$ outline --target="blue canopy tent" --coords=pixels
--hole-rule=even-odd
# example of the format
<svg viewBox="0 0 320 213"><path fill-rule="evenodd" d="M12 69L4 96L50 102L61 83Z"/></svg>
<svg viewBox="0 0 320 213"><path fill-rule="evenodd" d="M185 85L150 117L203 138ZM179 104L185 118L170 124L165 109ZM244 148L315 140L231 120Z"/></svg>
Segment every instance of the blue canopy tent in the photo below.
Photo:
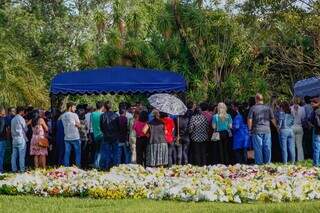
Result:
<svg viewBox="0 0 320 213"><path fill-rule="evenodd" d="M294 88L295 97L296 96L302 97L309 96L319 96L320 94L320 77L312 77L307 79L301 80L295 83Z"/></svg>
<svg viewBox="0 0 320 213"><path fill-rule="evenodd" d="M185 92L187 87L185 79L182 75L172 72L147 69L126 67L111 67L109 68L102 68L72 72L67 72L59 74L52 80L50 93L54 96L57 95L80 94L95 94L118 93L158 93L162 92L166 93L177 92Z"/></svg>
<svg viewBox="0 0 320 213"><path fill-rule="evenodd" d="M50 92L53 122L54 124L58 118L59 114L56 108L59 104L59 100L61 96L70 95L75 95L117 93L121 94L126 93L134 94L137 93L176 93L185 92L187 88L186 82L183 76L173 72L164 71L147 69L124 67L111 67L109 68L102 68L72 72L67 72L61 73L55 76L52 81L51 84ZM52 135L54 141L56 137L56 125L53 124Z"/></svg>

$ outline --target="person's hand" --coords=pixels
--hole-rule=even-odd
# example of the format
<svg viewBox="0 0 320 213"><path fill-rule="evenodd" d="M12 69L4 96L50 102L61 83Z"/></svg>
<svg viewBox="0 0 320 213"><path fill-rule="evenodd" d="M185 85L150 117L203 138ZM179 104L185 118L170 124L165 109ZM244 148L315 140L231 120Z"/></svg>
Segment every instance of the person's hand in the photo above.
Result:
<svg viewBox="0 0 320 213"><path fill-rule="evenodd" d="M32 124L32 119L28 120L26 125L28 126Z"/></svg>
<svg viewBox="0 0 320 213"><path fill-rule="evenodd" d="M49 151L52 151L53 149L53 145L51 143L49 146Z"/></svg>
<svg viewBox="0 0 320 213"><path fill-rule="evenodd" d="M176 139L176 143L179 144L180 144L180 138L181 140L180 136L177 136Z"/></svg>

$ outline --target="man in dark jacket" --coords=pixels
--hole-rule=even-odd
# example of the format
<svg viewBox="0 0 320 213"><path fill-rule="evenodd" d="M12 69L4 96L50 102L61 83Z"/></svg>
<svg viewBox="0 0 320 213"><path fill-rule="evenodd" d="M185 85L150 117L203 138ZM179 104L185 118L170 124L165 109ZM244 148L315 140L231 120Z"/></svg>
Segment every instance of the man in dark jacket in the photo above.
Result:
<svg viewBox="0 0 320 213"><path fill-rule="evenodd" d="M104 169L108 169L115 165L119 165L120 164L119 160L120 150L118 142L119 132L120 131L118 119L119 116L114 112L111 111L111 105L108 101L105 104L105 110L106 110L101 116L100 123L100 127L104 138L100 148L101 158L101 168Z"/></svg>
<svg viewBox="0 0 320 213"><path fill-rule="evenodd" d="M315 166L319 166L320 164L320 98L316 98L312 100L312 106L314 110L311 117L311 123L312 123L314 127L313 144L313 165Z"/></svg>
<svg viewBox="0 0 320 213"><path fill-rule="evenodd" d="M119 146L120 152L118 157L119 157L118 161L122 162L120 163L129 164L131 161L131 154L129 142L129 134L128 119L126 116L126 109L124 108L119 108L119 112L120 116L118 117L119 129L119 138L118 136Z"/></svg>

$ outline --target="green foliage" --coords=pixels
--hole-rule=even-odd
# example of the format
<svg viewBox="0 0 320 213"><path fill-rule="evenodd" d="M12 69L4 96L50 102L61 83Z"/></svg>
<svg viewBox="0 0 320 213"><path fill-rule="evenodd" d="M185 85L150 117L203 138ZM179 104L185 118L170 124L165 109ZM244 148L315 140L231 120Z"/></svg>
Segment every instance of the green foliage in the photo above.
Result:
<svg viewBox="0 0 320 213"><path fill-rule="evenodd" d="M268 96L268 86L264 79L256 73L242 72L243 73L231 74L229 75L222 85L222 97L227 97L227 98L232 100L236 100L240 102L245 102L250 99L249 98L254 96L258 92L266 96Z"/></svg>

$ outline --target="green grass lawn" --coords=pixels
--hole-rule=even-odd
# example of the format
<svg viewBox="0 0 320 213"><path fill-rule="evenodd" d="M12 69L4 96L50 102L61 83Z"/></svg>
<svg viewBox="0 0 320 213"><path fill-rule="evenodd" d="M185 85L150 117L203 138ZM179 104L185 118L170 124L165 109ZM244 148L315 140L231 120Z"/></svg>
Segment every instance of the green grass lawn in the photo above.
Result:
<svg viewBox="0 0 320 213"><path fill-rule="evenodd" d="M282 204L274 203L235 204L216 203L206 202L201 202L197 203L191 202L162 201L142 200L132 200L128 199L122 200L99 200L84 198L86 199L76 198L46 198L30 196L0 196L0 212L6 213L13 212L17 213L38 212L43 212L47 213L52 212L67 212L69 213L74 212L78 213L83 212L137 212L141 213L146 212L150 212L154 213L161 212L177 212L181 213L190 212L268 212L315 212L320 212L320 201L306 202L280 203Z"/></svg>

